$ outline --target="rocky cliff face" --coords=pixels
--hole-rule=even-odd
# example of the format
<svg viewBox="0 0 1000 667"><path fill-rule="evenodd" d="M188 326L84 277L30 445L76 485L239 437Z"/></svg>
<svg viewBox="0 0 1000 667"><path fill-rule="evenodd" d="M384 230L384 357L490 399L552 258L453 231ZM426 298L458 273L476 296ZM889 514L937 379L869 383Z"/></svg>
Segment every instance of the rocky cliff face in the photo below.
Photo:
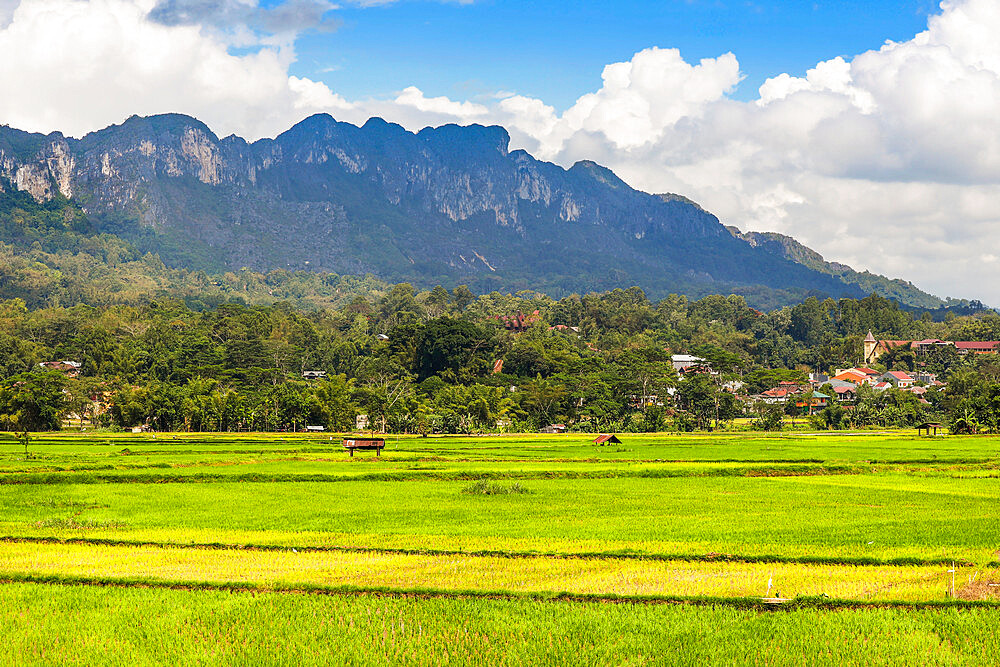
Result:
<svg viewBox="0 0 1000 667"><path fill-rule="evenodd" d="M40 200L60 195L78 200L99 227L125 236L174 262L212 269L247 267L258 269L286 268L375 273L386 278L433 282L470 282L481 289L529 287L580 291L638 284L655 294L676 291L695 293L754 285L856 295L857 290L829 276L762 251L729 234L714 216L680 196L650 195L631 188L608 169L583 161L568 169L536 160L524 151L509 151L509 136L503 128L449 125L413 133L376 118L359 127L317 114L277 137L250 143L234 136L219 139L200 121L180 114L131 119L76 140L57 134L42 136L0 127L0 178Z"/></svg>

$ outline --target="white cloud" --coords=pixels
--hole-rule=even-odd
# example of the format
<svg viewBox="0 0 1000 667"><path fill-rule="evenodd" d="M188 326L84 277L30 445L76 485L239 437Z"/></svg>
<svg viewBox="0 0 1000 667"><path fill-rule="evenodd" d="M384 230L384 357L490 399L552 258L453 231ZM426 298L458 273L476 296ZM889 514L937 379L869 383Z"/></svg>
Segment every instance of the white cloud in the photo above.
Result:
<svg viewBox="0 0 1000 667"><path fill-rule="evenodd" d="M76 136L135 115L182 111L197 116L221 133L240 132L256 137L281 131L310 111L342 109L348 104L317 83L287 75L295 56L291 45L266 47L244 55L231 55L225 36L196 25L164 25L147 17L155 2L151 0L24 0L14 13L12 22L0 32L0 61L18 66L0 67L0 121L29 131L61 131Z"/></svg>
<svg viewBox="0 0 1000 667"><path fill-rule="evenodd" d="M1000 65L1000 4L992 0L954 0L929 19L927 30L904 42L888 42L879 50L820 62L802 77L780 74L762 84L757 100L741 102L728 97L742 77L733 53L688 64L676 49L650 48L604 68L601 86L561 113L543 100L507 92L478 102L430 96L412 86L384 99L345 100L322 83L289 75L295 35L268 39L260 27L270 20L299 30L327 17L323 0L298 0L283 14L259 14L257 0L226 0L226 11L248 16L244 31L219 31L216 18L152 21L148 14L154 6L199 7L197 2L142 0L24 0L3 28L10 0L0 0L0 62L19 64L0 69L0 122L35 131L61 130L78 135L132 115L177 111L198 116L220 134L235 132L250 139L277 134L310 113L324 111L354 123L376 114L414 130L447 122L500 123L510 130L513 145L568 166L577 159L592 159L611 167L634 186L651 192L676 191L696 199L730 225L789 233L833 259L910 280L939 294L977 298L1000 305L1000 286L994 282L1000 217ZM232 46L251 42L261 47L251 54L233 55Z"/></svg>
<svg viewBox="0 0 1000 667"><path fill-rule="evenodd" d="M482 116L488 113L488 109L481 105L470 102L455 102L444 96L428 98L418 87L410 86L401 91L394 101L398 106L411 107L422 112L460 118L464 120Z"/></svg>

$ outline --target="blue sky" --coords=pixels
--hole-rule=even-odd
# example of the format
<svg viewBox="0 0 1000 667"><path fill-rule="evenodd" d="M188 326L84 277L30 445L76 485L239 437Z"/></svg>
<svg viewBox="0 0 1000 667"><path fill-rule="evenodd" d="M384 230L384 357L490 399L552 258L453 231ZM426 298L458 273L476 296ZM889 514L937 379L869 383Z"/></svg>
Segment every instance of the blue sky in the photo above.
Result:
<svg viewBox="0 0 1000 667"><path fill-rule="evenodd" d="M926 28L928 13L938 11L936 2L925 0L839 1L802 2L790 1L636 0L563 2L551 0L478 0L470 4L404 0L374 7L345 7L331 13L343 23L335 32L300 36L296 46L299 58L290 72L323 82L349 99L388 95L413 84L429 95L445 95L464 99L505 90L540 98L559 109L567 108L579 95L598 89L604 64L629 60L634 53L651 46L677 47L689 63L733 51L746 77L733 97L752 100L764 79L785 72L799 76L820 61L879 48L885 40L904 41Z"/></svg>

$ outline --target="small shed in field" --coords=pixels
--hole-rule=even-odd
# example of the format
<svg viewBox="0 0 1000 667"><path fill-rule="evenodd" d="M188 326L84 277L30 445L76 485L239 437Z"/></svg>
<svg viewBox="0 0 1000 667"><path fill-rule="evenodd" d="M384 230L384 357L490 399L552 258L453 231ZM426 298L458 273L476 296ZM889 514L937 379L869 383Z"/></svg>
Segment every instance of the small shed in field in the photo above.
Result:
<svg viewBox="0 0 1000 667"><path fill-rule="evenodd" d="M933 429L933 433L936 437L938 429L942 426L940 422L926 422L921 424L917 426L918 433L918 437L921 433L921 431L926 431L927 435L930 436Z"/></svg>
<svg viewBox="0 0 1000 667"><path fill-rule="evenodd" d="M595 445L616 444L621 444L620 439L616 435L612 434L603 434L598 437L593 441Z"/></svg>
<svg viewBox="0 0 1000 667"><path fill-rule="evenodd" d="M375 438L351 437L342 439L342 445L349 453L352 458L355 450L375 450L378 457L381 451L385 446L385 442L384 438Z"/></svg>

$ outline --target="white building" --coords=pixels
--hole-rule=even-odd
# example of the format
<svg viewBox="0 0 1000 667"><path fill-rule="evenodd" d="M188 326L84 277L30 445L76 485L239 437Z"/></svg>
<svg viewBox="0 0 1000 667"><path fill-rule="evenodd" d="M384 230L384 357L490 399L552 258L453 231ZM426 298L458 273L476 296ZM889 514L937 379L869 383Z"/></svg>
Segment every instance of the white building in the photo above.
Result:
<svg viewBox="0 0 1000 667"><path fill-rule="evenodd" d="M675 370L679 372L689 367L705 363L705 359L693 355L677 354L671 356L671 362Z"/></svg>

